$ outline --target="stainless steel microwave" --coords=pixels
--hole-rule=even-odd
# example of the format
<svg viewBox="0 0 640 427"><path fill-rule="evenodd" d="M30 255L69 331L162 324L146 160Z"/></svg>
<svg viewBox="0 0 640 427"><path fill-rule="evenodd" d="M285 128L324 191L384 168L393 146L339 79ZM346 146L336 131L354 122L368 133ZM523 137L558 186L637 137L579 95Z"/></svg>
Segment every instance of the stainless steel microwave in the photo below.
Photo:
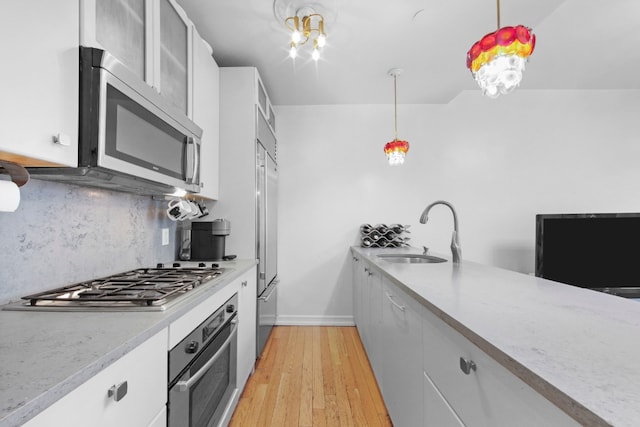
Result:
<svg viewBox="0 0 640 427"><path fill-rule="evenodd" d="M142 194L170 194L180 190L195 193L200 192L200 150L202 130L182 112L136 76L108 52L94 48L80 47L80 99L78 168L28 168L34 178L48 179Z"/></svg>

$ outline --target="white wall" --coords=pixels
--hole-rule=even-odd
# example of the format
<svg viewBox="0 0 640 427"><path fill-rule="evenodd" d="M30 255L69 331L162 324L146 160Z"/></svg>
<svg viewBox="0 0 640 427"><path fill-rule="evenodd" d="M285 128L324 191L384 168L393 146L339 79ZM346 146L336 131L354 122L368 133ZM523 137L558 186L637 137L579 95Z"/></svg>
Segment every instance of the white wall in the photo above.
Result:
<svg viewBox="0 0 640 427"><path fill-rule="evenodd" d="M449 105L399 105L399 136L412 144L404 166L388 167L382 146L394 137L393 105L305 106L281 106L277 108L278 123L280 188L279 223L279 322L284 323L347 323L351 315L351 276L349 246L358 244L360 223L409 223L413 243L448 255L452 221L450 212L443 205L434 208L426 225L419 224L419 215L427 204L440 198L450 201L458 211L463 259L529 273L534 269L535 213L640 211L640 91L520 91L496 100L485 99L476 91L464 92Z"/></svg>

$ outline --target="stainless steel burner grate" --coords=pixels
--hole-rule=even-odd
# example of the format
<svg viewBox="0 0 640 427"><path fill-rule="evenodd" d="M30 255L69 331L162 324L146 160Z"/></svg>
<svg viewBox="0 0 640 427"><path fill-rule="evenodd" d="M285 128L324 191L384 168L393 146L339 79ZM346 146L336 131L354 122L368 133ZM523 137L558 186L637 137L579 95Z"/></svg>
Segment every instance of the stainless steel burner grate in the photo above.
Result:
<svg viewBox="0 0 640 427"><path fill-rule="evenodd" d="M73 305L81 306L85 305L105 307L140 306L154 306L161 305L189 291L221 274L225 270L220 268L145 268L78 283L23 297L32 306L45 305L49 306L58 302L66 306Z"/></svg>

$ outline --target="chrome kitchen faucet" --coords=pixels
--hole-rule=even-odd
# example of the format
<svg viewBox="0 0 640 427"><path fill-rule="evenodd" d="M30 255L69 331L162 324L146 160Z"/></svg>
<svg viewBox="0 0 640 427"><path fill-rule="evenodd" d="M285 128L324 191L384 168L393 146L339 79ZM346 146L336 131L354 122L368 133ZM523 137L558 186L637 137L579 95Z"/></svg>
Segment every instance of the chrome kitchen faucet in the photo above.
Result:
<svg viewBox="0 0 640 427"><path fill-rule="evenodd" d="M428 218L428 214L432 207L436 205L441 204L448 206L451 210L453 215L454 225L454 230L452 234L451 244L451 248L453 260L454 263L460 263L461 257L461 248L458 235L458 221L456 212L452 204L443 200L439 200L432 203L425 208L421 215L420 219L420 223L426 224Z"/></svg>

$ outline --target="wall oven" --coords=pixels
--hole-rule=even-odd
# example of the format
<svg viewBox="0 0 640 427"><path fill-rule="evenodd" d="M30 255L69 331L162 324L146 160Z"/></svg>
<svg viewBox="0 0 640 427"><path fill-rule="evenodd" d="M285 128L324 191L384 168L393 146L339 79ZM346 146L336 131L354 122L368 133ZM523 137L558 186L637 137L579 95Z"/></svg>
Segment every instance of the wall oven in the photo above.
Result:
<svg viewBox="0 0 640 427"><path fill-rule="evenodd" d="M226 425L232 414L232 406L237 393L236 382L236 370L237 350L238 298L235 294L169 352L169 374L168 427L210 427Z"/></svg>

